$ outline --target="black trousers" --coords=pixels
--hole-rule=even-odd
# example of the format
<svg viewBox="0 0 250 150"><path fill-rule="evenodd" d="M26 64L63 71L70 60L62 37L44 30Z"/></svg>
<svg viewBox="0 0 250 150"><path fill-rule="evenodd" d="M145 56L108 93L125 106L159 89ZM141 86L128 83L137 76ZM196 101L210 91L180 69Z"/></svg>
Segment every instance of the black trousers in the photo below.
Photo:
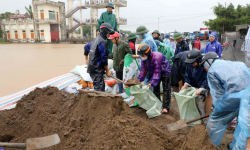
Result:
<svg viewBox="0 0 250 150"><path fill-rule="evenodd" d="M100 72L98 73L91 74L90 72L90 76L93 81L94 90L96 91L100 91L105 92L105 86L103 74L104 72L100 70Z"/></svg>
<svg viewBox="0 0 250 150"><path fill-rule="evenodd" d="M116 77L121 80L123 81L123 71L116 71Z"/></svg>
<svg viewBox="0 0 250 150"><path fill-rule="evenodd" d="M161 78L157 86L155 87L154 88L154 93L159 100L161 100L160 95L160 84L162 81L163 89L163 100L162 105L163 109L167 109L168 111L170 110L171 94L171 76L169 75L170 76L161 77Z"/></svg>

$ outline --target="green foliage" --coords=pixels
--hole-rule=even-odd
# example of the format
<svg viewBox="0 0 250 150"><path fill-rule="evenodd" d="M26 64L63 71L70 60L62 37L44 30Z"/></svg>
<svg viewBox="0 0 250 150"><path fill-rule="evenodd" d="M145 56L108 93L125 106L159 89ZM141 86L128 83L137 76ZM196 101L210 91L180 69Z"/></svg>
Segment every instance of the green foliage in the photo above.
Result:
<svg viewBox="0 0 250 150"><path fill-rule="evenodd" d="M82 31L83 33L82 32L83 36L87 35L91 35L91 25L84 25L86 26L82 26Z"/></svg>
<svg viewBox="0 0 250 150"><path fill-rule="evenodd" d="M125 33L128 34L133 33L131 31L123 30L118 31L121 33Z"/></svg>
<svg viewBox="0 0 250 150"><path fill-rule="evenodd" d="M3 38L3 33L4 33L1 27L1 24L0 27L0 38Z"/></svg>
<svg viewBox="0 0 250 150"><path fill-rule="evenodd" d="M5 40L0 40L0 44L10 44L12 42L4 41Z"/></svg>
<svg viewBox="0 0 250 150"><path fill-rule="evenodd" d="M25 8L27 12L26 13L29 18L33 19L33 13L32 6L30 4L28 8L25 6Z"/></svg>
<svg viewBox="0 0 250 150"><path fill-rule="evenodd" d="M213 9L214 14L218 17L217 18L213 20L205 21L204 22L205 25L210 27L211 29L221 33L223 33L223 31L235 31L235 25L246 24L250 24L250 4L246 4L246 6L238 5L236 9L232 3L230 3L228 7L224 7L223 5L219 3L218 6L214 6ZM224 26L224 30L223 28Z"/></svg>
<svg viewBox="0 0 250 150"><path fill-rule="evenodd" d="M9 19L9 15L14 15L16 13L6 12L5 13L1 13L0 15L0 19L7 19L5 20Z"/></svg>

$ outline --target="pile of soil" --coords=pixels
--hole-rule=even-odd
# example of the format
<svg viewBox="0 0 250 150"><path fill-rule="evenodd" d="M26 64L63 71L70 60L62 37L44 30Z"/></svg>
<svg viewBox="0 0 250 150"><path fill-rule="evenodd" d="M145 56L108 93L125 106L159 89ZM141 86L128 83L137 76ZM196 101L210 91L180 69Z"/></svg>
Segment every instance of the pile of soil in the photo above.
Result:
<svg viewBox="0 0 250 150"><path fill-rule="evenodd" d="M128 80L126 80L128 81L124 84L128 86L139 85L141 84L140 80L137 79L137 78L133 78Z"/></svg>
<svg viewBox="0 0 250 150"><path fill-rule="evenodd" d="M162 115L153 119L147 119L145 111L137 108L131 109L128 106L123 100L121 96L106 93L90 91L80 91L78 95L70 94L60 91L56 88L50 87L41 89L37 89L22 98L17 104L16 109L0 111L0 142L12 142L23 143L27 138L42 137L58 133L62 142L45 150L61 150L106 149L152 149L156 150L161 149L175 150L184 149L199 149L201 145L211 150L218 149L210 141L207 137L206 131L204 126L197 126L187 135L191 128L184 129L171 133L167 131L164 120L177 121L169 115ZM193 145L193 140L196 140L197 147ZM154 120L160 126L153 125ZM5 148L5 150L15 150L12 148ZM203 132L204 136L200 137Z"/></svg>
<svg viewBox="0 0 250 150"><path fill-rule="evenodd" d="M200 150L208 150L215 149L213 150L220 149L217 146L213 145L211 141L209 140L209 136L208 132L203 125L199 124L192 128L191 130L187 136L185 142L183 144L181 149L186 150L191 150L195 149ZM199 138L196 137L198 136Z"/></svg>

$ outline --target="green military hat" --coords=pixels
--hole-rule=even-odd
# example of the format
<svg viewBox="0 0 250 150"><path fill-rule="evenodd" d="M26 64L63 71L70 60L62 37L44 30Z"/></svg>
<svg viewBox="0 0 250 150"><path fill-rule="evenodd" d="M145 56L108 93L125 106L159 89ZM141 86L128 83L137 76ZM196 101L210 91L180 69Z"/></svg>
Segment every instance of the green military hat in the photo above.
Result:
<svg viewBox="0 0 250 150"><path fill-rule="evenodd" d="M114 10L114 5L112 3L108 3L106 7L107 8L108 7L112 7Z"/></svg>
<svg viewBox="0 0 250 150"><path fill-rule="evenodd" d="M136 33L134 34L139 35L149 32L149 30L144 26L140 26L136 29Z"/></svg>
<svg viewBox="0 0 250 150"><path fill-rule="evenodd" d="M128 40L135 39L136 37L137 36L133 33L130 33L128 37Z"/></svg>
<svg viewBox="0 0 250 150"><path fill-rule="evenodd" d="M160 36L160 34L158 30L153 30L155 31L151 33L153 34L156 33Z"/></svg>
<svg viewBox="0 0 250 150"><path fill-rule="evenodd" d="M174 34L174 35L173 39L176 40L182 38L182 34L181 33L178 33Z"/></svg>

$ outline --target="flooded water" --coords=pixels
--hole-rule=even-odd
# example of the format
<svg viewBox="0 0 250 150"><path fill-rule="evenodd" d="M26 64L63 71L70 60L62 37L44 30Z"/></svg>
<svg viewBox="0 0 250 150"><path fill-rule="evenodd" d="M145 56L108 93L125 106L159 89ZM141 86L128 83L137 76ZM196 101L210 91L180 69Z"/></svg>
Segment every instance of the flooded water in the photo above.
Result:
<svg viewBox="0 0 250 150"><path fill-rule="evenodd" d="M83 44L0 44L0 97L15 93L22 90L55 77L65 74L69 72L77 65L81 65L85 64L83 52L84 54ZM205 46L207 42L202 42L202 47L206 47ZM138 49L139 44L135 45Z"/></svg>
<svg viewBox="0 0 250 150"><path fill-rule="evenodd" d="M69 72L77 65L84 65L84 54L83 44L0 44L0 97L4 96L9 95L37 84L58 76L65 74Z"/></svg>

